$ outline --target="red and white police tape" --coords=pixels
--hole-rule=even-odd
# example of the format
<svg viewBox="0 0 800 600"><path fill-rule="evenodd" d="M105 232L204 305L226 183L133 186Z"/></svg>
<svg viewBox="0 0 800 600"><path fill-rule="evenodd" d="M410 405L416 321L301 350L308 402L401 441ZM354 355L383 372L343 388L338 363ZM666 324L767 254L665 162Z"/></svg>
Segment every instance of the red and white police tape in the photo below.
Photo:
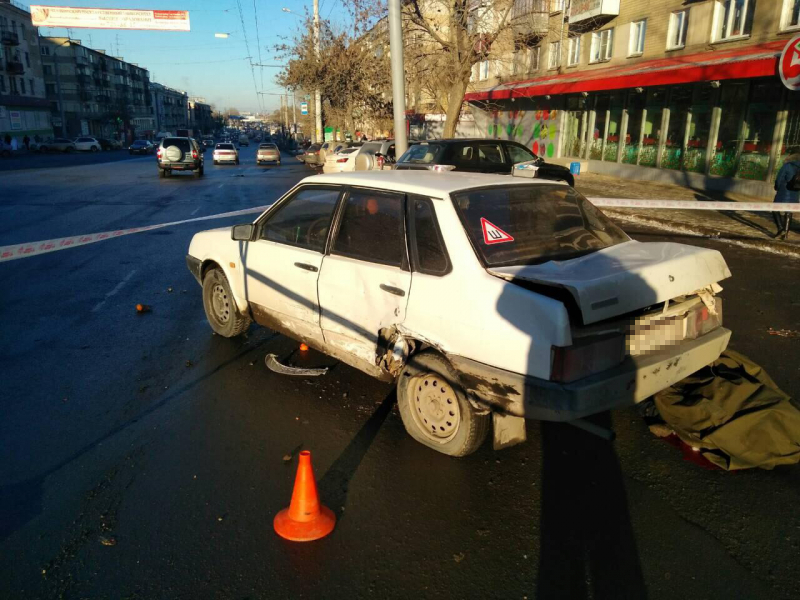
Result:
<svg viewBox="0 0 800 600"><path fill-rule="evenodd" d="M109 239L116 238L135 233L139 233L192 222L230 217L235 216L263 212L268 206L261 206L252 208L194 218L159 224L105 232L46 240L0 247L0 262L13 260L85 245Z"/></svg>
<svg viewBox="0 0 800 600"><path fill-rule="evenodd" d="M269 206L260 206L251 208L159 224L112 231L33 242L0 247L0 262L13 260L80 246L135 233L139 233L188 223L263 212ZM779 212L800 212L800 203L734 202L623 199L609 198L593 198L587 198L595 205L601 207L626 208L656 208L698 210L748 211Z"/></svg>

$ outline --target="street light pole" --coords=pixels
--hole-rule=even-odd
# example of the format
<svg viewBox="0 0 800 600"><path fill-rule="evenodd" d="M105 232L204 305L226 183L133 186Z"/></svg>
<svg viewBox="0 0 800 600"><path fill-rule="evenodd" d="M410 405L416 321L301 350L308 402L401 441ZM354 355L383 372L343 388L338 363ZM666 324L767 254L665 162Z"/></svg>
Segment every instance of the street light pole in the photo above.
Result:
<svg viewBox="0 0 800 600"><path fill-rule="evenodd" d="M320 144L324 142L322 127L322 108L321 93L318 86L315 90L315 133L316 143ZM320 57L320 31L319 8L319 0L313 0L314 18L314 33L315 55L319 62Z"/></svg>
<svg viewBox="0 0 800 600"><path fill-rule="evenodd" d="M401 0L388 0L391 72L393 96L393 107L395 142L395 153L398 158L406 152L408 145L407 141L405 109L404 68L401 11Z"/></svg>

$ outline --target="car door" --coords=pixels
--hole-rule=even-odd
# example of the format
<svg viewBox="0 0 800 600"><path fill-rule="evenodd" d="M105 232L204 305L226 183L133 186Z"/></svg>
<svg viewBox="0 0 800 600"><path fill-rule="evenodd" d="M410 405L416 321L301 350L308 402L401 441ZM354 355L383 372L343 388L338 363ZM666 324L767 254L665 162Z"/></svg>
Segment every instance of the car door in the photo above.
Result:
<svg viewBox="0 0 800 600"><path fill-rule="evenodd" d="M319 323L320 314L317 292L317 282L335 208L341 193L341 186L302 186L267 214L257 227L257 240L247 243L242 260L245 272L245 293L255 320L260 324L301 340L321 344L323 339Z"/></svg>
<svg viewBox="0 0 800 600"><path fill-rule="evenodd" d="M479 167L475 145L471 143L455 143L448 146L448 152L442 157L441 164L446 164L455 166L458 171L476 172L479 171Z"/></svg>
<svg viewBox="0 0 800 600"><path fill-rule="evenodd" d="M404 194L353 187L343 200L335 235L329 254L324 257L318 287L321 316L320 322L325 341L342 360L366 371L375 370L379 330L404 322L411 278L408 264L405 229Z"/></svg>

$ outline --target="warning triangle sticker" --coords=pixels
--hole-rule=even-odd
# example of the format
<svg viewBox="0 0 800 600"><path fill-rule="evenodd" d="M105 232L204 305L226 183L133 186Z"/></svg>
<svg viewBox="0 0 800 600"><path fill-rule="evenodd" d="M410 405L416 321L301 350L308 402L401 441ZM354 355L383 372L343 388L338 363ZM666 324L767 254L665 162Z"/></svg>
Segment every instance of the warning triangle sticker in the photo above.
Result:
<svg viewBox="0 0 800 600"><path fill-rule="evenodd" d="M511 242L515 240L512 236L501 229L484 218L480 218L484 240L487 245L493 244Z"/></svg>

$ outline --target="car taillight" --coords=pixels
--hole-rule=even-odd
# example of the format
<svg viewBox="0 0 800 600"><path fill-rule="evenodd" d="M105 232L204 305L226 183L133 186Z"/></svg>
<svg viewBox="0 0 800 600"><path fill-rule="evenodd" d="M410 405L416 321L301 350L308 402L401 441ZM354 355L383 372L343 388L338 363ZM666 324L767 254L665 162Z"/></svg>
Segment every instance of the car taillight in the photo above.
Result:
<svg viewBox="0 0 800 600"><path fill-rule="evenodd" d="M336 161L338 163L346 163L348 160L348 158L341 158Z"/></svg>
<svg viewBox="0 0 800 600"><path fill-rule="evenodd" d="M712 314L708 307L704 304L699 305L687 316L686 337L690 339L695 339L704 335L722 326L722 305L721 298L716 297L714 300L714 309L717 314Z"/></svg>
<svg viewBox="0 0 800 600"><path fill-rule="evenodd" d="M161 158L162 150L160 147L157 150L157 156L159 159Z"/></svg>
<svg viewBox="0 0 800 600"><path fill-rule="evenodd" d="M551 381L563 383L569 383L616 366L622 362L626 354L625 339L623 335L614 334L609 336L596 337L583 340L577 340L575 344L565 347L551 346Z"/></svg>
<svg viewBox="0 0 800 600"><path fill-rule="evenodd" d="M196 150L192 150L192 155L193 159L197 159L198 155Z"/></svg>

